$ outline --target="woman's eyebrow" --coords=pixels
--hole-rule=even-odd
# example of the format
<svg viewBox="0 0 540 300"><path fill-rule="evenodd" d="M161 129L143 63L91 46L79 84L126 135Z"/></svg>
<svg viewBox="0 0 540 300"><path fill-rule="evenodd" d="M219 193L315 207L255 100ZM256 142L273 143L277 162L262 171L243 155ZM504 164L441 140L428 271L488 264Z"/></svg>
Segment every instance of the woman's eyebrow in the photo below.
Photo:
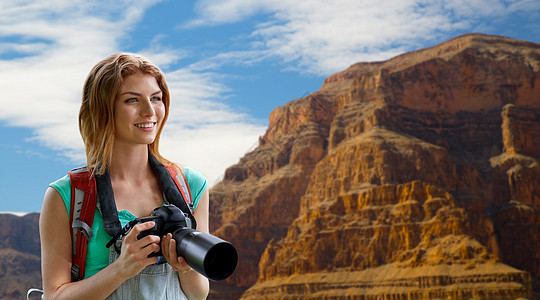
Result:
<svg viewBox="0 0 540 300"><path fill-rule="evenodd" d="M141 96L141 94L139 93L134 92L130 91L127 91L120 94L121 95L128 94L137 96ZM162 91L160 90L157 91L151 94L151 96L162 93Z"/></svg>

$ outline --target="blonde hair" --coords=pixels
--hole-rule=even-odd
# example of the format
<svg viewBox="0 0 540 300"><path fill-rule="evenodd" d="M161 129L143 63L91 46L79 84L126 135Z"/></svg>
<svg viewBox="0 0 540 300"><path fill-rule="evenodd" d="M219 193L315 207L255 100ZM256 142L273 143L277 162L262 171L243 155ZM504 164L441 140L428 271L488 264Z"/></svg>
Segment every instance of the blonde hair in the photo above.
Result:
<svg viewBox="0 0 540 300"><path fill-rule="evenodd" d="M114 120L116 99L124 79L130 75L140 72L154 76L162 92L162 100L165 106L165 115L153 143L149 145L149 151L162 163L166 166L172 164L159 154L159 141L161 132L169 114L170 96L167 84L163 74L160 69L141 56L127 53L117 53L106 58L95 65L86 78L83 89L82 102L79 114L79 128L85 147L88 167L92 169L95 174L103 174L111 164L115 132L115 125Z"/></svg>

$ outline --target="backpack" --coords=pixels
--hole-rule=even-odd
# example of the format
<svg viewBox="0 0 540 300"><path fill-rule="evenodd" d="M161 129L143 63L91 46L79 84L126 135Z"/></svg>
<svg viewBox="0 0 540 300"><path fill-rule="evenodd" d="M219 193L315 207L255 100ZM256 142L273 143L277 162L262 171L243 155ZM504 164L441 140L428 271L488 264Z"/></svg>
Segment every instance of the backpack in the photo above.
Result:
<svg viewBox="0 0 540 300"><path fill-rule="evenodd" d="M93 234L91 229L96 206L102 215L105 229L109 235L114 236L121 228L115 205L107 202L104 198L114 199L109 197L112 192L108 172L104 175L92 175L89 168L85 167L81 167L68 172L71 185L71 200L70 223L72 227L72 264L71 271L72 281L83 280L85 272L85 264L88 241L92 238ZM177 172L173 164L167 168L150 154L149 155L150 160L158 177L167 200L189 215L193 222L195 221L193 214L193 201L187 180L181 172ZM103 185L103 192L97 189ZM98 195L100 199L98 202Z"/></svg>

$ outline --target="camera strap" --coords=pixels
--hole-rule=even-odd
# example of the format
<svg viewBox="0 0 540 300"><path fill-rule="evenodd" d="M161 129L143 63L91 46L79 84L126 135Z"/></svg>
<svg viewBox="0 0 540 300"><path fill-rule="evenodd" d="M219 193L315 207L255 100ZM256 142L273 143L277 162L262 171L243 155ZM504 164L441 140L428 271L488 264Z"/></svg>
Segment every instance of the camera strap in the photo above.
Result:
<svg viewBox="0 0 540 300"><path fill-rule="evenodd" d="M133 220L133 221L128 222L125 226L112 237L106 245L107 249L113 245L115 246L115 251L120 255L121 239L119 244L118 242L120 238L121 238L129 232L138 222L137 220Z"/></svg>
<svg viewBox="0 0 540 300"><path fill-rule="evenodd" d="M111 236L115 236L122 228L118 215L117 207L116 206L110 176L108 168L103 175L95 175L96 180L97 192L98 200L101 208L101 212L105 231Z"/></svg>
<svg viewBox="0 0 540 300"><path fill-rule="evenodd" d="M128 233L131 228L137 223L137 220L134 220L129 222L114 236L112 238L106 245L107 249L108 248L119 238L123 236Z"/></svg>
<svg viewBox="0 0 540 300"><path fill-rule="evenodd" d="M193 207L193 203L190 191L184 176L178 173L173 165L166 167L160 162L149 152L149 159L153 166L160 183L163 191L168 202L176 206L181 210L188 215L194 227L192 228L196 229L196 221L192 213Z"/></svg>

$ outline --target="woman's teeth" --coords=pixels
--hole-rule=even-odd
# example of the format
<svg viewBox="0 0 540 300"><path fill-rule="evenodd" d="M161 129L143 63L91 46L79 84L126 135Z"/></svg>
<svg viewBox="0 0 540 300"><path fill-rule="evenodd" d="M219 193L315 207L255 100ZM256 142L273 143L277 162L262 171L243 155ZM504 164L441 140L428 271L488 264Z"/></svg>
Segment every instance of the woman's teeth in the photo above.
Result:
<svg viewBox="0 0 540 300"><path fill-rule="evenodd" d="M144 124L135 124L136 127L143 128L150 128L154 127L154 123L146 123Z"/></svg>

